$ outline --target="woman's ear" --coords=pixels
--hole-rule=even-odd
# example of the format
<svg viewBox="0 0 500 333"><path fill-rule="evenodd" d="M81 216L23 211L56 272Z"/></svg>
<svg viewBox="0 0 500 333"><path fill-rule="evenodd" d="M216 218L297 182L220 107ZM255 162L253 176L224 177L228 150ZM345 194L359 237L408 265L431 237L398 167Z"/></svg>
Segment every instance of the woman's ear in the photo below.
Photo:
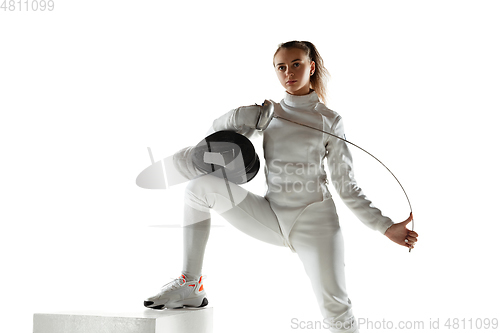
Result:
<svg viewBox="0 0 500 333"><path fill-rule="evenodd" d="M315 71L315 62L313 61L311 61L311 64L310 67L311 65L310 69L311 67L310 73L314 73Z"/></svg>

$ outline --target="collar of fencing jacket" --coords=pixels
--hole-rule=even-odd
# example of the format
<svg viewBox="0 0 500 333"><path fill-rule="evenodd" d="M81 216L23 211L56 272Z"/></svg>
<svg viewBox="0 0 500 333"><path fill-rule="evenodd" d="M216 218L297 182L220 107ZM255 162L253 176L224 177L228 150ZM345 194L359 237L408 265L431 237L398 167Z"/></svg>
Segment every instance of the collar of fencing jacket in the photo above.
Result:
<svg viewBox="0 0 500 333"><path fill-rule="evenodd" d="M320 102L317 94L314 90L309 93L310 94L304 95L293 95L285 91L285 94L284 103L289 106L294 107L305 107L303 108L313 107L319 102Z"/></svg>

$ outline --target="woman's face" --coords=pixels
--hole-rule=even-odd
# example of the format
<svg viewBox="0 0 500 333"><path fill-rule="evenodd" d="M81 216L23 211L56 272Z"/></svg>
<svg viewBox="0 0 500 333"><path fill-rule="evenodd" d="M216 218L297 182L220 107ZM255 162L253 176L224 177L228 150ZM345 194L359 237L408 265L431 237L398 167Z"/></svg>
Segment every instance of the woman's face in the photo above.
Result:
<svg viewBox="0 0 500 333"><path fill-rule="evenodd" d="M315 71L315 65L314 61L310 61L303 50L295 48L290 49L281 49L276 55L274 59L275 69L279 80L282 85L287 91L289 93L293 95L305 95L309 93L311 73Z"/></svg>

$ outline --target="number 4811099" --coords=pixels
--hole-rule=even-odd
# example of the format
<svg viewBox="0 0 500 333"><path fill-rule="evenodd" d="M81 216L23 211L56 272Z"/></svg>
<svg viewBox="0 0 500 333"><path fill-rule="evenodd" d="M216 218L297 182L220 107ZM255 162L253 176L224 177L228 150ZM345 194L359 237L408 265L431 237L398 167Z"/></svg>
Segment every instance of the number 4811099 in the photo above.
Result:
<svg viewBox="0 0 500 333"><path fill-rule="evenodd" d="M54 1L52 0L3 0L2 4L0 5L0 9L7 11L50 11L54 10Z"/></svg>

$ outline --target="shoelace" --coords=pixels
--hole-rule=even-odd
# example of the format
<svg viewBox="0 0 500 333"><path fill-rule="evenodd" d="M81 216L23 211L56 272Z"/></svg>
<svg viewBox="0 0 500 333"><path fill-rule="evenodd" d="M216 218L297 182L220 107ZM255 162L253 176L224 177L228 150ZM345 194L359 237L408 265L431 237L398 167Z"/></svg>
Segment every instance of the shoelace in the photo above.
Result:
<svg viewBox="0 0 500 333"><path fill-rule="evenodd" d="M181 275L165 285L161 288L161 291L165 291L177 289L179 287L183 286L186 282L186 281L182 275Z"/></svg>
<svg viewBox="0 0 500 333"><path fill-rule="evenodd" d="M182 275L176 278L172 281L163 286L161 289L162 293L164 291L173 290L178 288L186 284L187 280ZM203 275L201 276L202 280L205 280L207 276L205 275ZM197 283L199 281L198 279Z"/></svg>

